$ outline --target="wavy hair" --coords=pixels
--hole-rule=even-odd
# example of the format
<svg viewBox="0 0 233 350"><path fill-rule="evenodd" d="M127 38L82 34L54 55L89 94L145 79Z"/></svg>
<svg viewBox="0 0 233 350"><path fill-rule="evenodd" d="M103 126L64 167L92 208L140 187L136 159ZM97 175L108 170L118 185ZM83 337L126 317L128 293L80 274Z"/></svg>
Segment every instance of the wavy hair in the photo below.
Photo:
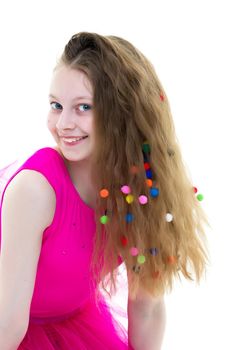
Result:
<svg viewBox="0 0 233 350"><path fill-rule="evenodd" d="M56 68L62 65L84 72L93 85L94 127L96 145L93 156L93 166L92 177L97 189L96 210L96 232L91 267L94 280L101 283L106 292L110 282L111 291L116 291L117 266L121 257L127 269L129 294L132 299L136 296L139 286L154 296L172 289L175 278L182 275L191 280L195 279L199 282L208 261L204 224L208 224L208 220L195 195L191 178L184 164L176 134L167 96L150 61L135 47L128 40L115 36L103 36L97 33L79 32L71 37L57 63ZM159 188L159 194L156 198L150 195L150 186L145 174L145 154L142 148L145 141L150 147L147 162L153 174L153 187ZM134 201L129 204L121 190L122 185L130 186ZM149 198L147 204L143 205L136 199L141 195L145 195ZM102 198L98 192L105 187L109 192L108 197ZM171 213L174 219L169 222L165 219L166 213ZM105 224L100 223L100 217L104 215L109 218ZM126 214L130 214L132 221L127 223Z"/></svg>

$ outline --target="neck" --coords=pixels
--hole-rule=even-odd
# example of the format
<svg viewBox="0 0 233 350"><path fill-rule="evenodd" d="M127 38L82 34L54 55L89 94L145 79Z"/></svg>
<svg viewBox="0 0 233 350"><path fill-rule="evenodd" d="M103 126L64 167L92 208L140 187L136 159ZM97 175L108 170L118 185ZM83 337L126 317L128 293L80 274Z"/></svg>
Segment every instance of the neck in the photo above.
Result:
<svg viewBox="0 0 233 350"><path fill-rule="evenodd" d="M94 209L95 205L96 197L97 192L94 186L93 180L92 179L92 175L91 162L87 160L80 161L74 162L76 161L67 161L65 158L65 163L66 165L72 181L76 189L84 202Z"/></svg>

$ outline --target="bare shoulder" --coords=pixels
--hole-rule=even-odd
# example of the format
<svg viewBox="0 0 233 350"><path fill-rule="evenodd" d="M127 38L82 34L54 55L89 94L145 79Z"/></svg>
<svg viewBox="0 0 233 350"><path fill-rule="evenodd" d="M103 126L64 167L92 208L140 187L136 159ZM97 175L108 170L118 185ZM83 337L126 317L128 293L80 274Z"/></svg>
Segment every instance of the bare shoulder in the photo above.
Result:
<svg viewBox="0 0 233 350"><path fill-rule="evenodd" d="M15 176L11 181L8 186L15 186L13 187L25 185L28 187L29 186L37 188L39 188L39 186L43 186L46 191L50 191L52 188L48 181L44 175L38 171L30 169L23 169L17 174Z"/></svg>
<svg viewBox="0 0 233 350"><path fill-rule="evenodd" d="M5 193L3 203L3 207L7 205L19 207L23 210L25 209L29 215L28 216L30 219L30 212L36 210L38 215L37 216L38 220L41 219L41 225L49 225L53 218L55 210L56 204L56 196L54 190L44 175L37 171L29 169L23 169L13 178L7 187Z"/></svg>

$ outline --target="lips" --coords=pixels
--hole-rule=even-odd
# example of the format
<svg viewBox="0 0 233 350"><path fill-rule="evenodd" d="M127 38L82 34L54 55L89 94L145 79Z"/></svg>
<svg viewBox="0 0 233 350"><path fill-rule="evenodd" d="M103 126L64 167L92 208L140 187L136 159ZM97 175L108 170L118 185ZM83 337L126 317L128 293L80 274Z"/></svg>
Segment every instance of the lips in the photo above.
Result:
<svg viewBox="0 0 233 350"><path fill-rule="evenodd" d="M62 138L62 140L64 145L69 146L74 146L79 144L83 142L88 136L84 136L84 137L79 138L75 140L75 138L66 138L68 139ZM71 141L68 141L69 140Z"/></svg>
<svg viewBox="0 0 233 350"><path fill-rule="evenodd" d="M66 138L67 139L74 138L78 138L87 137L87 135L79 136L72 136L58 135L62 138Z"/></svg>

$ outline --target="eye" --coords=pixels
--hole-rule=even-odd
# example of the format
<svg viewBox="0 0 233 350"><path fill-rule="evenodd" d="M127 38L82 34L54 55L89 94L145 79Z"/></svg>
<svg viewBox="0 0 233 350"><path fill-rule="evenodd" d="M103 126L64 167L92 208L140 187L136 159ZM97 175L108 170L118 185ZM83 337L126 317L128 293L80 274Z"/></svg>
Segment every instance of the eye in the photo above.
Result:
<svg viewBox="0 0 233 350"><path fill-rule="evenodd" d="M81 111L86 111L92 108L91 107L91 106L87 104L80 104L79 107Z"/></svg>
<svg viewBox="0 0 233 350"><path fill-rule="evenodd" d="M50 104L52 108L52 109L56 109L58 108L53 108L52 106L53 104L58 105L61 107L62 107L59 103L55 102L51 102Z"/></svg>

